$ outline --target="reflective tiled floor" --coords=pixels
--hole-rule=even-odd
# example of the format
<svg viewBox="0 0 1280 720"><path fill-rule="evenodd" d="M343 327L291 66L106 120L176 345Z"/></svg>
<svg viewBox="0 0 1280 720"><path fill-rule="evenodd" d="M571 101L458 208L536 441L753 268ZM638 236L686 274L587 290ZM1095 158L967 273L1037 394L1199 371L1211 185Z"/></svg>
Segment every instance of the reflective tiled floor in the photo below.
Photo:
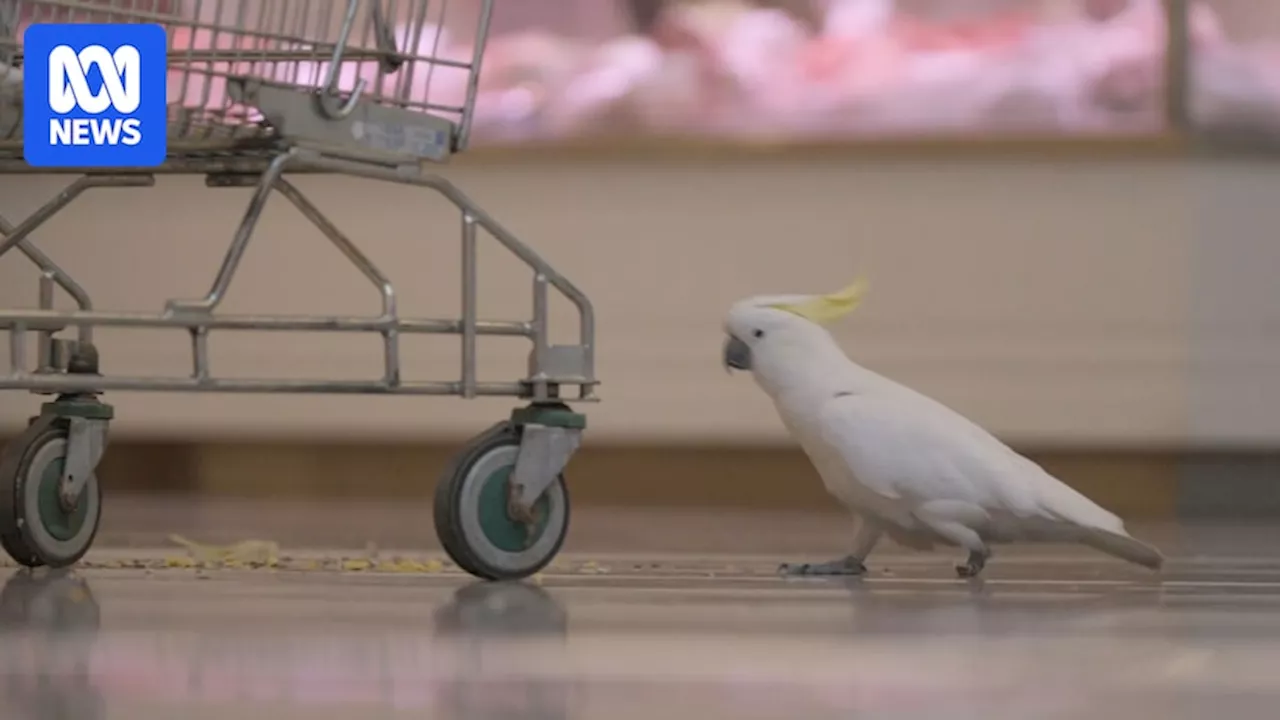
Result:
<svg viewBox="0 0 1280 720"><path fill-rule="evenodd" d="M754 554L705 556L686 551L612 553L577 547L535 584L480 584L420 558L428 572L165 569L179 550L105 547L74 576L0 570L0 716L3 720L389 718L580 718L665 720L879 718L959 719L1276 718L1280 700L1280 565L1257 540L1272 533L1216 527L1185 543L1162 579L1080 552L1048 549L1004 552L984 583L964 583L949 576L950 557L907 555L888 549L872 562L873 575L861 581L785 581L770 574L778 558ZM294 565L335 553L298 548Z"/></svg>

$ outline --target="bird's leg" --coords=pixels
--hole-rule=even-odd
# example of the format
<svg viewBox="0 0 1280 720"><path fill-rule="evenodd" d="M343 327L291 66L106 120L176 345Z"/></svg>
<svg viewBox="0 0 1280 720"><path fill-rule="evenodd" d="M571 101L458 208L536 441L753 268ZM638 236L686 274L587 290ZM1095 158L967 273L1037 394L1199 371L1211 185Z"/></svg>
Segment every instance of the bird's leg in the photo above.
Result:
<svg viewBox="0 0 1280 720"><path fill-rule="evenodd" d="M955 565L956 572L959 577L968 579L975 578L981 573L990 554L990 550L980 551L975 551L971 550L968 555L967 559L964 563Z"/></svg>
<svg viewBox="0 0 1280 720"><path fill-rule="evenodd" d="M965 563L956 566L956 571L960 578L975 578L980 574L992 553L975 527L986 519L985 513L981 508L965 503L950 501L932 501L924 503L912 513L915 517L940 537L968 550L969 553Z"/></svg>
<svg viewBox="0 0 1280 720"><path fill-rule="evenodd" d="M864 562L884 532L878 522L862 518L855 533L852 553L842 558L826 562L816 563L784 563L779 568L780 574L794 576L859 576L866 573Z"/></svg>

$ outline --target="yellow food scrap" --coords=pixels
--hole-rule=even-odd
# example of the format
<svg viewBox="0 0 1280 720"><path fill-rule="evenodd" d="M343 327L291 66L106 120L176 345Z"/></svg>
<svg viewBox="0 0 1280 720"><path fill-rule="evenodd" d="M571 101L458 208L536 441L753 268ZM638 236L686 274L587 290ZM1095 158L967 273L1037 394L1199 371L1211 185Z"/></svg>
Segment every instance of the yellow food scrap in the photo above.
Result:
<svg viewBox="0 0 1280 720"><path fill-rule="evenodd" d="M342 561L341 566L343 570L356 572L363 571L370 569L373 565L370 561L361 559L350 559Z"/></svg>
<svg viewBox="0 0 1280 720"><path fill-rule="evenodd" d="M182 568L187 569L194 568L198 566L197 562L191 558L187 557L169 557L165 559L165 566L169 568Z"/></svg>
<svg viewBox="0 0 1280 720"><path fill-rule="evenodd" d="M378 562L376 568L381 571L396 573L419 573L426 572L426 566L423 564L410 559L398 558L388 562Z"/></svg>
<svg viewBox="0 0 1280 720"><path fill-rule="evenodd" d="M431 560L421 561L410 558L394 558L390 560L371 563L372 568L382 572L410 574L422 574L437 573L444 570L444 564L437 560ZM363 562L361 561L346 561L350 562Z"/></svg>
<svg viewBox="0 0 1280 720"><path fill-rule="evenodd" d="M273 541L247 540L225 546L203 545L176 534L169 537L171 541L186 548L191 557L198 562L217 564L257 565L276 566L279 556L279 545Z"/></svg>

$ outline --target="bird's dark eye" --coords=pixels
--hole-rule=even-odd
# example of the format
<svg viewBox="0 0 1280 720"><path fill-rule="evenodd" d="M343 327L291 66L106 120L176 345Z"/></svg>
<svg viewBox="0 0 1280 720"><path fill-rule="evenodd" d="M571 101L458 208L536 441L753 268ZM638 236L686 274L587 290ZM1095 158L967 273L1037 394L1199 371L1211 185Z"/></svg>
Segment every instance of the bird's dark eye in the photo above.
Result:
<svg viewBox="0 0 1280 720"><path fill-rule="evenodd" d="M764 336L764 331L759 329L755 329L752 334L754 338L760 338Z"/></svg>

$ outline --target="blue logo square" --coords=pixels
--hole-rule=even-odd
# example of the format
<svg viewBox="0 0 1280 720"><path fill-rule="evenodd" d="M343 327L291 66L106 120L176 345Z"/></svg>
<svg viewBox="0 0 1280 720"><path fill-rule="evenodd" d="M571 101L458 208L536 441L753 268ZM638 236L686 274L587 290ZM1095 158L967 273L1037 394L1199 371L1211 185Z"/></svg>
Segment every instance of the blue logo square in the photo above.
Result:
<svg viewBox="0 0 1280 720"><path fill-rule="evenodd" d="M166 106L167 74L167 37L163 26L152 24L33 24L24 33L24 109L23 132L25 161L33 167L153 167L164 163L167 151Z"/></svg>

